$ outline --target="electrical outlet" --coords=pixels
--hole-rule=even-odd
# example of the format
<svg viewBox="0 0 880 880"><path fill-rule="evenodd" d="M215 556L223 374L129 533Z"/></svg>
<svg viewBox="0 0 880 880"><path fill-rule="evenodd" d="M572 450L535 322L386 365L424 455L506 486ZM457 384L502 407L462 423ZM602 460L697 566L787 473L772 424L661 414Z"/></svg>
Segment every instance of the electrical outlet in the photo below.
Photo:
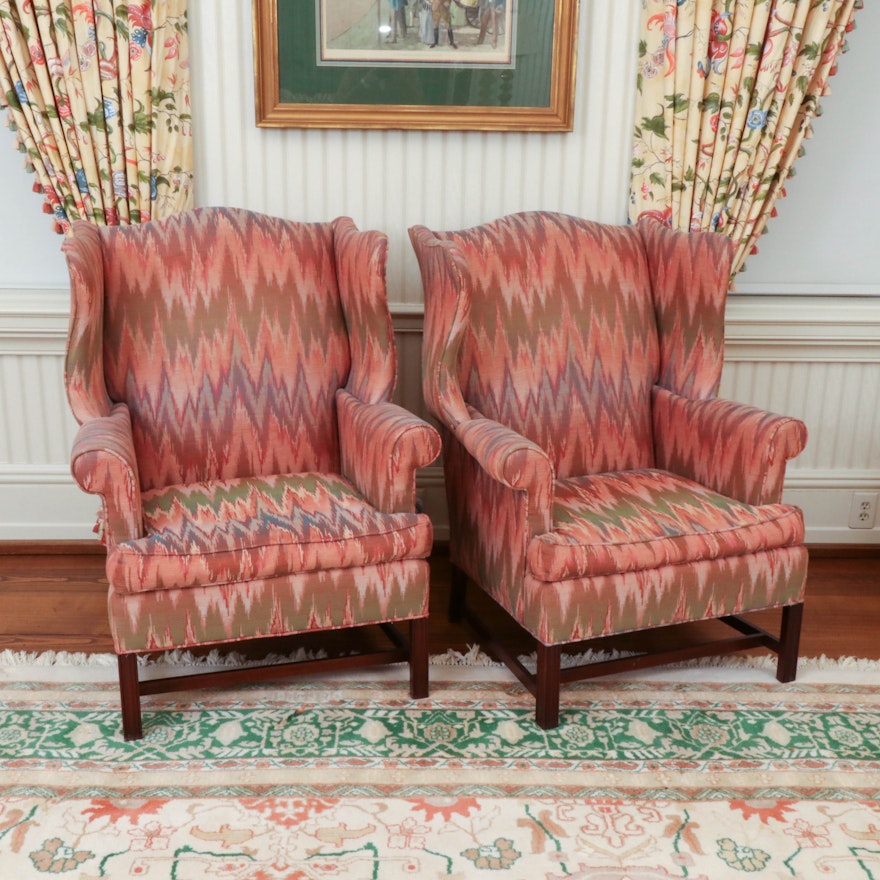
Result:
<svg viewBox="0 0 880 880"><path fill-rule="evenodd" d="M876 518L878 493L869 492L855 492L853 494L849 519L849 527L855 529L870 529L874 527Z"/></svg>

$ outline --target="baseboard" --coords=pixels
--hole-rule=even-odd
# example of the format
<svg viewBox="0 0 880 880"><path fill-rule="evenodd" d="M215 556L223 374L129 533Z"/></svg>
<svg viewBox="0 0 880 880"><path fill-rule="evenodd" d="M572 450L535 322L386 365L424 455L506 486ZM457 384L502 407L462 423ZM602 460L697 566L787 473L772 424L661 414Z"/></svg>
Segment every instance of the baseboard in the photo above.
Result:
<svg viewBox="0 0 880 880"><path fill-rule="evenodd" d="M95 540L92 530L99 504L95 496L85 494L76 486L66 469L49 467L38 473L32 467L27 473L13 474L0 467L0 542L87 542ZM880 492L880 482L877 471L847 471L836 474L826 472L792 473L792 485L785 490L784 501L800 506L806 516L806 544L817 547L826 546L880 548L880 522L867 529L852 529L847 526L854 491ZM433 520L435 541L448 541L449 533L444 480L442 466L435 465L418 472L417 489L424 510Z"/></svg>
<svg viewBox="0 0 880 880"><path fill-rule="evenodd" d="M845 547L872 546L880 548L880 520L871 528L852 529L848 524L854 492L880 492L876 472L856 472L857 478L848 479L844 472L838 475L837 484L832 483L830 475L823 481L792 480L793 487L787 483L783 498L786 503L794 504L803 510L806 524L806 543L811 546L831 545Z"/></svg>
<svg viewBox="0 0 880 880"><path fill-rule="evenodd" d="M22 473L13 473L10 468L0 467L0 542L55 541L83 541L94 540L93 528L100 502L97 497L84 493L73 481L68 468L46 466L42 468L31 467Z"/></svg>
<svg viewBox="0 0 880 880"><path fill-rule="evenodd" d="M86 494L75 485L67 466L49 466L16 470L0 465L0 545L87 544L96 541L93 530L100 502L96 496ZM434 524L434 535L437 540L448 540L449 534L446 516L445 486L442 466L432 466L419 471L417 479L417 491L424 509Z"/></svg>

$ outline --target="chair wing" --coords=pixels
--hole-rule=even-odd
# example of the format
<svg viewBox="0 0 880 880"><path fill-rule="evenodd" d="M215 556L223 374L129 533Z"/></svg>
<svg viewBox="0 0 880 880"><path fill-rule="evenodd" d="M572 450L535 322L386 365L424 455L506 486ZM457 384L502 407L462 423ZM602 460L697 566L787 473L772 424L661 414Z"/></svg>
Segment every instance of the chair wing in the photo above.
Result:
<svg viewBox="0 0 880 880"><path fill-rule="evenodd" d="M385 289L386 237L378 232L360 232L348 217L325 223L298 223L238 209L204 208L138 226L103 230L77 223L65 248L71 275L72 307L66 371L68 398L81 425L73 448L72 471L82 489L102 496L111 625L119 660L124 732L129 739L141 736L140 696L156 686L138 684L136 658L143 653L358 626L409 623L410 640L393 632L392 648L351 659L353 665L408 660L414 697L427 694L428 557L432 542L431 520L416 511L416 472L440 453L435 429L390 402L396 378L396 355ZM265 678L293 672L288 667L263 669Z"/></svg>
<svg viewBox="0 0 880 880"><path fill-rule="evenodd" d="M424 363L425 398L442 426L454 577L453 614L463 614L536 696L536 718L547 728L559 722L560 647L586 640L718 617L738 630L739 636L699 648L703 654L763 645L780 653L779 679L794 677L807 561L801 511L780 501L786 461L800 452L807 438L802 422L716 398L722 367L725 296L729 285L730 245L721 235L675 233L655 223L616 228L546 211L512 215L472 229L440 233L416 227L410 233L421 268L426 304ZM464 600L468 579L480 587L536 639L537 672L530 672L495 639ZM784 608L780 637L773 636L738 615L769 608ZM626 668L698 656L693 649L642 654ZM565 681L623 668L601 664L565 674Z"/></svg>
<svg viewBox="0 0 880 880"><path fill-rule="evenodd" d="M385 269L388 247L387 237L376 231L360 232L350 218L338 218L333 225L338 284L351 352L351 370L346 387L357 398L366 403L379 403L389 400L395 384L397 366L392 324L385 289Z"/></svg>
<svg viewBox="0 0 880 880"><path fill-rule="evenodd" d="M74 236L65 241L63 248L67 261L71 285L71 314L65 362L65 386L69 403L74 416L80 424L89 419L109 415L112 405L107 392L103 367L103 328L104 286L101 236L98 228L83 221L73 225Z"/></svg>
<svg viewBox="0 0 880 880"><path fill-rule="evenodd" d="M672 230L656 220L646 219L638 224L647 260L654 302L660 351L660 360L657 384L693 400L717 395L723 365L724 313L734 250L733 242L725 235L695 235Z"/></svg>
<svg viewBox="0 0 880 880"><path fill-rule="evenodd" d="M431 298L425 300L425 325L422 351L423 393L428 408L439 416L442 424L455 425L469 418L458 380L458 355L470 316L471 296L471 280L466 259L461 249L452 242L439 239L427 227L417 226L410 229L410 237L419 259L424 288L433 292Z"/></svg>

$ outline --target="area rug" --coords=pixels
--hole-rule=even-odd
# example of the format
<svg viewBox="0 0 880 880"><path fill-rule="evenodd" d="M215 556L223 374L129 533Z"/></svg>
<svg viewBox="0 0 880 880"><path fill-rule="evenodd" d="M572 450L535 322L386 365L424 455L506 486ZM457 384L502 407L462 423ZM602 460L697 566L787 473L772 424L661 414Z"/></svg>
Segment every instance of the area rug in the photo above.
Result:
<svg viewBox="0 0 880 880"><path fill-rule="evenodd" d="M0 879L23 880L33 877L274 880L301 878L474 878L637 880L753 878L880 878L880 687L876 671L846 684L832 666L825 680L779 685L767 669L753 669L738 678L702 669L680 677L663 671L565 686L560 728L543 732L533 722L533 701L506 673L490 668L432 666L430 699L411 703L399 674L176 694L145 699L145 739L127 744L120 737L117 690L110 674L33 673L0 675Z"/></svg>

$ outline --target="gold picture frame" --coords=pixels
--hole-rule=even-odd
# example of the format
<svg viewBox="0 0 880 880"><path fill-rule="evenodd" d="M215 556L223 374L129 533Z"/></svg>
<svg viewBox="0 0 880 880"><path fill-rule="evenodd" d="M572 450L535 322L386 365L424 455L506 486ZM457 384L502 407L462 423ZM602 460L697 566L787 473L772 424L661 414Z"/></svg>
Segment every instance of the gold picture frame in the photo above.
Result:
<svg viewBox="0 0 880 880"><path fill-rule="evenodd" d="M265 127L563 132L573 130L578 0L433 0L440 10L438 17L430 0L253 0L256 124ZM433 35L433 44L413 39L412 29L418 13L420 38ZM443 18L442 6L449 8L452 16Z"/></svg>

